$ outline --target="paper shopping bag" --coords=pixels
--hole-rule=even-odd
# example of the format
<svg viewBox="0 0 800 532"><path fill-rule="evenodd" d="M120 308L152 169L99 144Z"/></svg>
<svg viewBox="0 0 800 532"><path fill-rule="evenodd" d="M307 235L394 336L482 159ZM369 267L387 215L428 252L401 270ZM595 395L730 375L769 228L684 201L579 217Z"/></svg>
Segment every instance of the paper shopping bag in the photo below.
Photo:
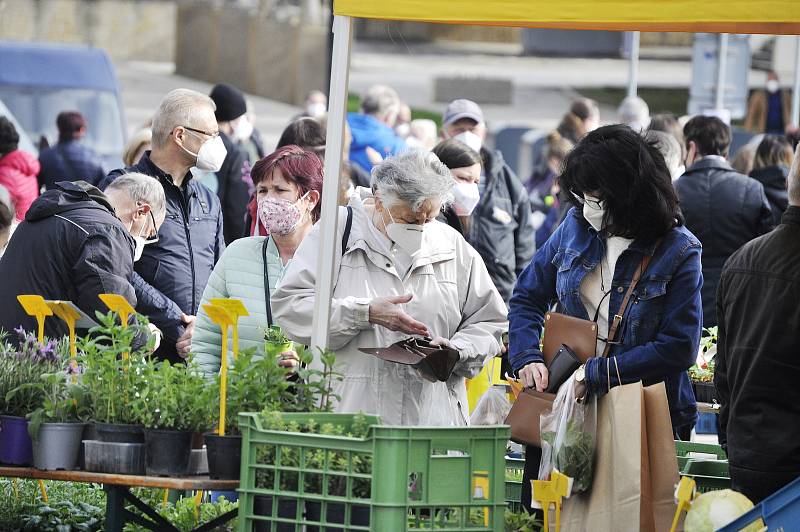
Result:
<svg viewBox="0 0 800 532"><path fill-rule="evenodd" d="M644 388L647 447L649 466L651 507L655 529L659 531L670 529L676 508L674 497L675 488L679 480L677 457L665 386L662 382L656 385Z"/></svg>
<svg viewBox="0 0 800 532"><path fill-rule="evenodd" d="M595 475L591 489L587 493L575 495L564 501L562 519L562 531L656 531L669 530L674 512L673 492L677 477L677 464L668 407L663 383L644 389L640 382L614 388L598 402L597 441L595 460Z"/></svg>

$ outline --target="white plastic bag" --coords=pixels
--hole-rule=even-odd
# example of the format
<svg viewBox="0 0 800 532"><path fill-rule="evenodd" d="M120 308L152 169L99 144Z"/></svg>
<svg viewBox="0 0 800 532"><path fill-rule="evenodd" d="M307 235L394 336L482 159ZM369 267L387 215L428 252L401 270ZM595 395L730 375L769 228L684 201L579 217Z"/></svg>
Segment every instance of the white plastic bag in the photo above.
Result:
<svg viewBox="0 0 800 532"><path fill-rule="evenodd" d="M501 425L505 424L505 420L511 408L511 404L505 391L505 387L500 385L493 385L485 392L478 402L470 417L470 425Z"/></svg>
<svg viewBox="0 0 800 532"><path fill-rule="evenodd" d="M538 476L540 480L548 480L552 471L557 470L571 479L571 494L587 491L592 484L597 425L597 400L595 396L588 396L580 403L575 396L575 383L573 375L559 390L551 411L541 415L542 457Z"/></svg>

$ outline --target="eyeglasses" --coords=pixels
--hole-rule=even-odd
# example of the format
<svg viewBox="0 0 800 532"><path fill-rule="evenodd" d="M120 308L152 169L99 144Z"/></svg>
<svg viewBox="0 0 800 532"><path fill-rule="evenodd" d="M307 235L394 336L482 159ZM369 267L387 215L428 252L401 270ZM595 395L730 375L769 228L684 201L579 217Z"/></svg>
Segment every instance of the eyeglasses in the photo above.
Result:
<svg viewBox="0 0 800 532"><path fill-rule="evenodd" d="M180 126L187 130L196 133L205 135L213 138L219 136L220 132L219 131L213 132L208 132L204 130L194 128L186 126Z"/></svg>
<svg viewBox="0 0 800 532"><path fill-rule="evenodd" d="M602 200L588 199L578 194L571 190L569 191L572 195L581 206L587 203L593 208L598 210L602 208Z"/></svg>

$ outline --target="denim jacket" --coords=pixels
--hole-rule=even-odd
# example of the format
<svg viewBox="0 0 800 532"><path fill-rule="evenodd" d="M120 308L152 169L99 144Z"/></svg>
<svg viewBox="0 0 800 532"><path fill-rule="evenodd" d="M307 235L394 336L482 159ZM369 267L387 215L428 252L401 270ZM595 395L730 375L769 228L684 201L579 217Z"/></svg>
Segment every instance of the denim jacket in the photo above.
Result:
<svg viewBox="0 0 800 532"><path fill-rule="evenodd" d="M696 402L686 370L695 362L702 326L701 283L701 243L682 225L672 229L658 243L636 240L618 259L614 273L610 298L610 318L619 309L634 273L646 253L654 257L634 291L610 355L616 358L623 384L642 381L645 386L665 381L673 425L677 428L696 422ZM540 341L545 313L557 302L560 312L583 319L590 319L580 297L580 284L585 275L595 268L605 253L604 237L591 228L579 212L573 208L562 224L535 255L531 263L519 277L509 305L510 360L515 372L531 362L543 362ZM591 393L602 394L620 383L613 363L610 367L610 385L607 377L609 361L594 357L586 363L586 382Z"/></svg>

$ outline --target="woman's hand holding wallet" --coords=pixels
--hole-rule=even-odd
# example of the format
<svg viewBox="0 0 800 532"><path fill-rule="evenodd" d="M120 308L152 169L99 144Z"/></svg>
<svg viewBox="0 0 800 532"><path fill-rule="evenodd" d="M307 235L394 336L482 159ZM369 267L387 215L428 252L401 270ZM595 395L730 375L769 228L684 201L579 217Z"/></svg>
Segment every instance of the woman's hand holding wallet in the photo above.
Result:
<svg viewBox="0 0 800 532"><path fill-rule="evenodd" d="M518 372L519 378L525 387L535 387L536 390L542 392L547 389L549 382L549 373L547 368L544 363L533 362L525 366Z"/></svg>

